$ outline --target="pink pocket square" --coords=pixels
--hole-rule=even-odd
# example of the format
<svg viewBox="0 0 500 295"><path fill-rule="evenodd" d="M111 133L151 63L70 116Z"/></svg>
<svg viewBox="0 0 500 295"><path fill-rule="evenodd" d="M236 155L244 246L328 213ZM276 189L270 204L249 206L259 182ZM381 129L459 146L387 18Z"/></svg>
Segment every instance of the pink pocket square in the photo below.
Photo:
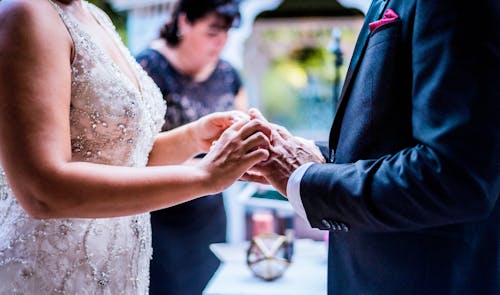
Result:
<svg viewBox="0 0 500 295"><path fill-rule="evenodd" d="M383 18L379 20L369 23L369 28L371 33L372 32L377 28L383 25L390 23L399 19L399 16L391 9L387 9L384 13Z"/></svg>

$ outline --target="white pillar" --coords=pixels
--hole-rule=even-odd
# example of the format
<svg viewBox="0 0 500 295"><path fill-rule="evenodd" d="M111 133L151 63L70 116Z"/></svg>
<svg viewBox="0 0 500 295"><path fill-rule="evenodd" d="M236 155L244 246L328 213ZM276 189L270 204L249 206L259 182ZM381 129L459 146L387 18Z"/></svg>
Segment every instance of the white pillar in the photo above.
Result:
<svg viewBox="0 0 500 295"><path fill-rule="evenodd" d="M338 0L339 3L343 6L347 8L352 8L360 10L365 16L372 1L370 0Z"/></svg>
<svg viewBox="0 0 500 295"><path fill-rule="evenodd" d="M253 24L256 18L261 12L276 9L284 0L247 0L240 3L241 22L240 27L230 31L230 37L222 54L222 57L238 69L243 69L243 56L244 44L252 32Z"/></svg>

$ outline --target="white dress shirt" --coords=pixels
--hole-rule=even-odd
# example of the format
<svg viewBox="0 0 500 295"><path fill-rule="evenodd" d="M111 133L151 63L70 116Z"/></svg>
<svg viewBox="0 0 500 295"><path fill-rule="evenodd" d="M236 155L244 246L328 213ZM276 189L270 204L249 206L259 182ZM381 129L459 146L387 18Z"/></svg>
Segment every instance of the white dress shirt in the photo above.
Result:
<svg viewBox="0 0 500 295"><path fill-rule="evenodd" d="M287 183L286 194L287 192L287 197L290 203L299 216L310 226L301 198L300 193L300 184L304 174L309 167L315 163L311 162L302 165L296 170L292 174L289 179Z"/></svg>

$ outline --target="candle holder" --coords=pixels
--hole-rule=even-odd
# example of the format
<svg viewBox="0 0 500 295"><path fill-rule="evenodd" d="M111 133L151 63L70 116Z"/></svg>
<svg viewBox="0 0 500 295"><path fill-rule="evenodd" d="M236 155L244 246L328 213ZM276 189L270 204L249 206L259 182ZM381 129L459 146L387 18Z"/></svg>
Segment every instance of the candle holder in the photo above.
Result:
<svg viewBox="0 0 500 295"><path fill-rule="evenodd" d="M247 264L252 272L258 277L268 281L272 281L282 276L291 263L293 241L291 241L285 236L272 233L265 233L257 235L253 238L250 246L247 252Z"/></svg>

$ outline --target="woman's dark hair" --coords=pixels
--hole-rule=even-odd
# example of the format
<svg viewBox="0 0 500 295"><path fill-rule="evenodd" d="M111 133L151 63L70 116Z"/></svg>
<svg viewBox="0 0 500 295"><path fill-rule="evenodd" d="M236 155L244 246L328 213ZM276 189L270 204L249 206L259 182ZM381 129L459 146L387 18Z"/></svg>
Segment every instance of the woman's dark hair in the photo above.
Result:
<svg viewBox="0 0 500 295"><path fill-rule="evenodd" d="M203 18L212 12L224 18L226 24L228 29L239 24L240 17L239 8L239 0L179 0L174 9L170 21L164 25L160 32L160 38L164 38L169 46L177 46L180 42L180 37L178 23L179 15L185 12L187 20L191 23L194 23L198 20Z"/></svg>

